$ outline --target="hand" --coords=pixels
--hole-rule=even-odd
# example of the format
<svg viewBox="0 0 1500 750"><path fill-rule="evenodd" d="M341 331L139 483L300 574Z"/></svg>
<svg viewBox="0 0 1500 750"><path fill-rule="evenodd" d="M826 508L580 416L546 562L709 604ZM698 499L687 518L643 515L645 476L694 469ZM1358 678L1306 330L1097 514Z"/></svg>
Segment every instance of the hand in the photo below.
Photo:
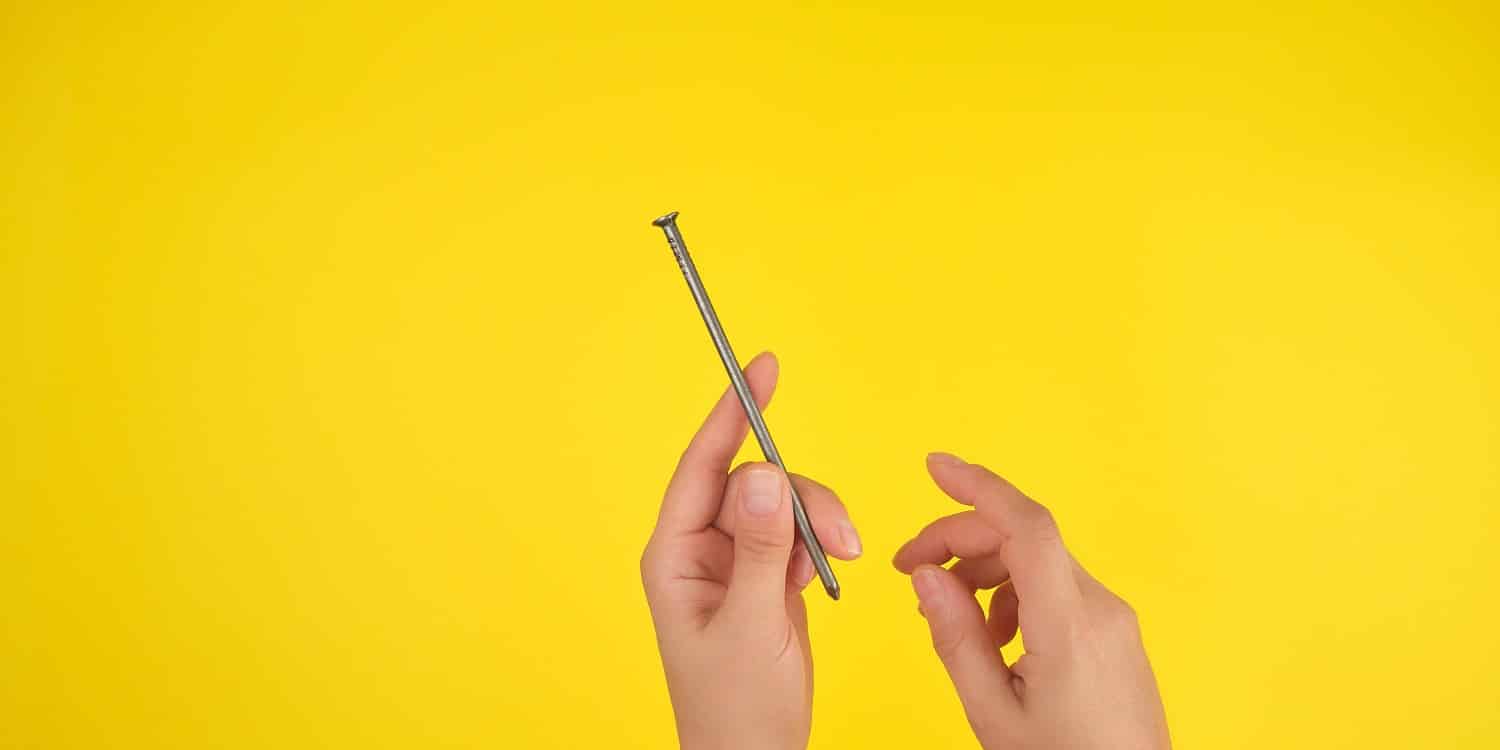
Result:
<svg viewBox="0 0 1500 750"><path fill-rule="evenodd" d="M746 464L728 474L729 465L746 436L748 422L732 390L725 392L687 448L666 491L656 527L641 560L642 580L651 610L682 747L686 749L743 747L770 750L806 747L811 721L812 669L805 607L800 593L815 574L809 556L795 538L787 477L772 464ZM818 536L829 555L850 560L861 554L860 542L839 499L828 488L802 477L791 475ZM761 354L746 367L745 375L762 408L774 389L778 365L773 357Z"/></svg>
<svg viewBox="0 0 1500 750"><path fill-rule="evenodd" d="M976 736L986 750L1036 748L1084 750L1133 748L1157 750L1170 747L1163 708L1132 609L1084 570L1070 555L1049 512L991 471L946 454L932 454L927 461L930 473L944 493L975 510L937 519L898 551L893 562L900 571L911 574L922 614L928 621L935 650L948 671ZM1020 627L1026 652L1011 665L1005 665L998 648L1010 642ZM977 590L993 588L988 620L973 596ZM938 567L954 557L961 558L949 569Z"/></svg>

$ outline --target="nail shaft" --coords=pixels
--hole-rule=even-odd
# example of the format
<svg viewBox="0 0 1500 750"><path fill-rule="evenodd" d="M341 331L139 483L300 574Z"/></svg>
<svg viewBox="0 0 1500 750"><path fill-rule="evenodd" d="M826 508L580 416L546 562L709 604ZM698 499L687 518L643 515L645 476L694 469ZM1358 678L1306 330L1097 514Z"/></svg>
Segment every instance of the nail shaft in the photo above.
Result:
<svg viewBox="0 0 1500 750"><path fill-rule="evenodd" d="M678 213L674 211L655 220L653 224L663 229L669 244L687 283L756 438L767 461L777 466L785 473L786 467L776 447L707 294L706 290L688 251L676 222ZM840 598L840 588L819 540L813 530L804 505L788 474L796 529L829 596L836 600Z"/></svg>

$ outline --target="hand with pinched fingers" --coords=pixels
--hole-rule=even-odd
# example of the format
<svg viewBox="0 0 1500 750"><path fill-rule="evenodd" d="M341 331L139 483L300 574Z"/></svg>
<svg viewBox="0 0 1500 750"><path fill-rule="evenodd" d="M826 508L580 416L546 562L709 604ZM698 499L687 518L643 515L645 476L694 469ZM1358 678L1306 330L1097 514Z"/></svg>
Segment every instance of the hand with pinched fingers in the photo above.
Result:
<svg viewBox="0 0 1500 750"><path fill-rule="evenodd" d="M947 670L977 738L985 749L1159 750L1170 746L1163 708L1133 609L1084 570L1067 550L1050 512L988 469L939 452L928 457L928 471L945 494L974 509L934 520L896 553L893 563L901 571L910 575L936 651ZM1012 664L1006 664L998 648L1012 640L1019 628L1027 651ZM973 595L983 589L994 589L987 618ZM955 557L959 561L947 569L939 567Z"/></svg>

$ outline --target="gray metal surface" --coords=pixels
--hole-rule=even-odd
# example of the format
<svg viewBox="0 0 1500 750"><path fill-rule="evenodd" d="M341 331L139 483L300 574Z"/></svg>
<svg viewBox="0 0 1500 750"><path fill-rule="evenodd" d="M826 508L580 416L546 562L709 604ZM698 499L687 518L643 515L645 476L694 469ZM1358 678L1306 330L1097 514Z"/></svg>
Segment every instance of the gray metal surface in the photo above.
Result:
<svg viewBox="0 0 1500 750"><path fill-rule="evenodd" d="M767 461L777 466L786 474L786 467L775 445L711 303L703 284L676 224L678 213L674 211L653 221L653 225L662 228L704 321L756 438ZM788 474L796 529L829 596L836 600L840 598L840 586L830 566L821 544L813 530L802 501Z"/></svg>

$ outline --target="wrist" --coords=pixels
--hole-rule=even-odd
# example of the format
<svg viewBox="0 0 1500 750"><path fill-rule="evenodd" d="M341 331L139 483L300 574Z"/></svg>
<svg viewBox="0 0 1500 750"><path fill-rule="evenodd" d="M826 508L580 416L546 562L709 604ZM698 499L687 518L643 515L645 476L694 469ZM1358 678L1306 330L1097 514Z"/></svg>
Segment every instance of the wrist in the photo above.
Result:
<svg viewBox="0 0 1500 750"><path fill-rule="evenodd" d="M751 736L747 733L733 736L682 736L679 740L679 750L806 750L807 742L779 742L768 738Z"/></svg>

